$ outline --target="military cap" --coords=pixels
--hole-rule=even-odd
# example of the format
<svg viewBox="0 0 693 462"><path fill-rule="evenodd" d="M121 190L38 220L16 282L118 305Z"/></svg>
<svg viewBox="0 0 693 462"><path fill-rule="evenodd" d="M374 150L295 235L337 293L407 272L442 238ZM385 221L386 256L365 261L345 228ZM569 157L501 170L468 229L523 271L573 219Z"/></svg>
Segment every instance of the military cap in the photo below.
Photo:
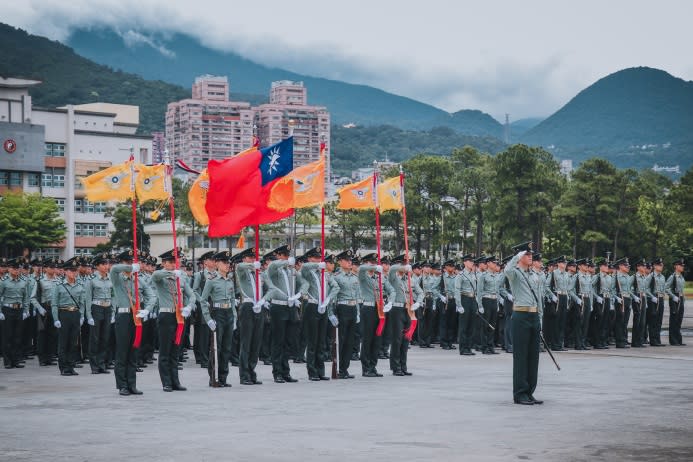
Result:
<svg viewBox="0 0 693 462"><path fill-rule="evenodd" d="M391 258L388 256L385 256L381 257L381 264L391 264Z"/></svg>
<svg viewBox="0 0 693 462"><path fill-rule="evenodd" d="M605 265L608 266L608 263L606 259L600 259L595 262L597 266L601 266L600 267Z"/></svg>
<svg viewBox="0 0 693 462"><path fill-rule="evenodd" d="M353 250L349 249L337 254L335 258L338 260L350 260L354 257Z"/></svg>
<svg viewBox="0 0 693 462"><path fill-rule="evenodd" d="M91 265L91 257L86 255L82 256L77 258L78 265L86 267Z"/></svg>
<svg viewBox="0 0 693 462"><path fill-rule="evenodd" d="M446 267L450 266L451 267L455 267L456 265L455 261L453 259L449 259L445 261L443 265Z"/></svg>
<svg viewBox="0 0 693 462"><path fill-rule="evenodd" d="M351 260L353 266L354 265L359 266L361 265L361 261L357 255L353 256Z"/></svg>
<svg viewBox="0 0 693 462"><path fill-rule="evenodd" d="M463 256L462 257L462 261L475 261L474 256L471 254L467 254Z"/></svg>
<svg viewBox="0 0 693 462"><path fill-rule="evenodd" d="M586 265L588 264L588 260L585 258L579 258L581 259L577 259L575 262L576 265Z"/></svg>
<svg viewBox="0 0 693 462"><path fill-rule="evenodd" d="M296 258L296 263L304 263L308 262L308 258L305 254Z"/></svg>
<svg viewBox="0 0 693 462"><path fill-rule="evenodd" d="M362 262L373 263L377 262L378 260L377 253L370 253L361 257Z"/></svg>
<svg viewBox="0 0 693 462"><path fill-rule="evenodd" d="M684 258L679 258L673 262L672 265L675 266L679 265L680 266L685 266L685 262Z"/></svg>
<svg viewBox="0 0 693 462"><path fill-rule="evenodd" d="M431 264L431 268L435 270L441 270L441 264L437 262L432 262Z"/></svg>
<svg viewBox="0 0 693 462"><path fill-rule="evenodd" d="M530 253L532 252L533 243L532 241L529 241L513 246L512 249L514 252L516 254L523 251Z"/></svg>
<svg viewBox="0 0 693 462"><path fill-rule="evenodd" d="M190 271L194 271L194 267L193 262L189 261L187 262L186 262L184 266L185 270ZM162 265L158 265L156 266L160 266Z"/></svg>
<svg viewBox="0 0 693 462"><path fill-rule="evenodd" d="M76 256L70 259L69 259L62 264L61 267L62 268L66 270L73 270L73 271L78 269L80 265L80 261L79 257Z"/></svg>
<svg viewBox="0 0 693 462"><path fill-rule="evenodd" d="M421 267L428 267L432 268L434 263L433 262L428 260L423 260L425 261L421 262Z"/></svg>
<svg viewBox="0 0 693 462"><path fill-rule="evenodd" d="M42 257L37 257L30 261L30 263L31 265L37 267L41 267L45 266L46 260Z"/></svg>
<svg viewBox="0 0 693 462"><path fill-rule="evenodd" d="M231 259L232 255L231 251L227 250L223 251L221 251L213 255L213 260L218 261L227 261L227 262Z"/></svg>
<svg viewBox="0 0 693 462"><path fill-rule="evenodd" d="M501 260L501 265L504 265L508 263L513 257L513 255L509 255L505 257Z"/></svg>
<svg viewBox="0 0 693 462"><path fill-rule="evenodd" d="M567 263L567 259L566 259L565 255L562 255L554 259L555 263Z"/></svg>
<svg viewBox="0 0 693 462"><path fill-rule="evenodd" d="M202 262L209 259L212 260L216 252L214 251L209 251L204 253L198 257L198 261Z"/></svg>
<svg viewBox="0 0 693 462"><path fill-rule="evenodd" d="M577 266L577 261L573 259L569 259L567 262L567 266Z"/></svg>
<svg viewBox="0 0 693 462"><path fill-rule="evenodd" d="M421 264L422 263L416 262L412 264L412 269L420 269L422 267Z"/></svg>
<svg viewBox="0 0 693 462"><path fill-rule="evenodd" d="M289 255L291 250L289 245L287 244L288 245L283 245L275 249L274 249L273 253L277 255L284 255L288 256Z"/></svg>
<svg viewBox="0 0 693 462"><path fill-rule="evenodd" d="M241 261L243 258L248 257L255 257L255 251L254 247L250 247L250 248L245 249L240 252L235 256L238 260L236 261Z"/></svg>
<svg viewBox="0 0 693 462"><path fill-rule="evenodd" d="M587 263L586 263L588 267L594 267L595 265L594 261L590 259L587 259Z"/></svg>
<svg viewBox="0 0 693 462"><path fill-rule="evenodd" d="M328 255L326 254L324 258L324 261L330 263L334 263L334 256L332 255Z"/></svg>
<svg viewBox="0 0 693 462"><path fill-rule="evenodd" d="M110 254L106 252L102 252L95 255L92 260L92 264L94 265L98 265L102 264L107 263L111 260L111 256Z"/></svg>
<svg viewBox="0 0 693 462"><path fill-rule="evenodd" d="M532 257L533 261L542 261L542 254L540 253L534 253Z"/></svg>
<svg viewBox="0 0 693 462"><path fill-rule="evenodd" d="M608 268L614 270L618 268L618 265L614 262L613 262L608 265Z"/></svg>
<svg viewBox="0 0 693 462"><path fill-rule="evenodd" d="M630 267L630 264L627 257L624 257L620 259L615 261L614 264L620 266L625 266Z"/></svg>
<svg viewBox="0 0 693 462"><path fill-rule="evenodd" d="M18 257L11 259L7 260L6 265L8 267L17 269L21 267L23 262L23 258L19 257Z"/></svg>
<svg viewBox="0 0 693 462"><path fill-rule="evenodd" d="M406 258L404 254L403 254L396 256L391 259L391 263L394 264L400 264L405 262L406 260Z"/></svg>
<svg viewBox="0 0 693 462"><path fill-rule="evenodd" d="M277 257L273 250L263 255L262 260L265 261L272 261L277 259Z"/></svg>
<svg viewBox="0 0 693 462"><path fill-rule="evenodd" d="M147 264L149 264L153 266L157 265L158 262L158 258L154 256L150 256L147 260Z"/></svg>
<svg viewBox="0 0 693 462"><path fill-rule="evenodd" d="M473 260L475 264L486 263L486 259L487 257L483 254L480 255L480 256Z"/></svg>
<svg viewBox="0 0 693 462"><path fill-rule="evenodd" d="M662 265L663 263L663 262L662 258L658 257L655 257L651 262L652 265Z"/></svg>
<svg viewBox="0 0 693 462"><path fill-rule="evenodd" d="M320 247L315 247L306 251L304 254L305 257L318 258L322 257L322 252Z"/></svg>
<svg viewBox="0 0 693 462"><path fill-rule="evenodd" d="M180 247L178 248L169 250L159 255L159 258L161 258L162 262L169 261L175 261L176 256L174 251L178 250L177 251L179 257L182 249Z"/></svg>
<svg viewBox="0 0 693 462"><path fill-rule="evenodd" d="M131 250L126 250L121 252L121 253L116 255L116 260L121 261L132 261L134 258L134 254L133 250L129 249Z"/></svg>
<svg viewBox="0 0 693 462"><path fill-rule="evenodd" d="M58 268L62 265L62 261L58 258L53 258L46 261L45 266L51 268Z"/></svg>

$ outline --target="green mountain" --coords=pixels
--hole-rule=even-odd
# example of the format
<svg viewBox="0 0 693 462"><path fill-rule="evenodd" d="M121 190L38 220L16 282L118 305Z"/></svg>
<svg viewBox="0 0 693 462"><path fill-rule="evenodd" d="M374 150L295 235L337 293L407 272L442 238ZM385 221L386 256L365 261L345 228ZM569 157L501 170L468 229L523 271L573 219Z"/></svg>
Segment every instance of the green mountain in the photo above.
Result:
<svg viewBox="0 0 693 462"><path fill-rule="evenodd" d="M680 164L684 169L693 163L693 83L675 77L664 71L645 67L638 67L621 70L601 79L582 91L558 111L524 134L520 139L525 143L545 146L559 156L579 160L596 155L605 157L621 166L648 167L655 163L662 165Z"/></svg>
<svg viewBox="0 0 693 462"><path fill-rule="evenodd" d="M179 34L168 36L148 36L149 43L129 40L127 45L123 38L112 30L104 29L87 30L79 29L71 34L68 43L78 53L96 62L137 74L145 78L165 81L189 88L195 77L205 73L228 76L232 91L248 94L268 95L271 82L278 80L303 81L307 88L309 104L326 106L330 111L333 123L338 124L374 125L387 124L406 129L423 130L442 125L450 127L464 134L502 136L502 125L490 116L480 111L462 111L452 114L427 104L364 85L349 84L339 81L303 75L285 70L261 65L230 52L221 52L206 47L190 36Z"/></svg>

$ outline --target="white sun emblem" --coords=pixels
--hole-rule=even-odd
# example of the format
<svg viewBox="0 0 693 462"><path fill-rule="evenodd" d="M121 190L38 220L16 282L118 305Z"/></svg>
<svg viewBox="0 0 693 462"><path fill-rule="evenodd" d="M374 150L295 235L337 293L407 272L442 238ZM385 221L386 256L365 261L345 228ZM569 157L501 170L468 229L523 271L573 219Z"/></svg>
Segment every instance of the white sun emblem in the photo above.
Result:
<svg viewBox="0 0 693 462"><path fill-rule="evenodd" d="M269 170L268 172L270 175L277 171L280 158L280 151L278 147L275 147L270 151Z"/></svg>

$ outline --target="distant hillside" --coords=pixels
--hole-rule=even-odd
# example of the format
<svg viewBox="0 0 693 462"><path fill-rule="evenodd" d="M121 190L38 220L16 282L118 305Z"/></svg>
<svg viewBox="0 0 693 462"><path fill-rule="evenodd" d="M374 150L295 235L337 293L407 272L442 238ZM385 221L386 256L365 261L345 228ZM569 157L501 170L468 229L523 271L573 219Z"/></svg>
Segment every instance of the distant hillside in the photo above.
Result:
<svg viewBox="0 0 693 462"><path fill-rule="evenodd" d="M333 172L344 175L348 174L356 167L366 167L371 165L374 160L388 160L397 162L405 160L419 153L449 155L453 149L469 145L483 151L495 154L507 147L496 138L464 135L459 133L448 127L437 127L425 132L417 131L409 131L390 126L378 126L347 128L339 126L333 126L331 135L332 139L332 157L331 164Z"/></svg>
<svg viewBox="0 0 693 462"><path fill-rule="evenodd" d="M511 121L510 125L511 131L511 144L515 140L517 140L527 132L535 127L545 119L543 118L525 118L514 121Z"/></svg>
<svg viewBox="0 0 693 462"><path fill-rule="evenodd" d="M622 70L601 79L581 92L557 112L529 131L521 138L522 142L546 146L560 156L580 159L592 155L601 155L621 165L646 167L656 163L668 165L678 163L689 167L693 162L693 82L688 82L656 69L641 67Z"/></svg>
<svg viewBox="0 0 693 462"><path fill-rule="evenodd" d="M194 38L179 33L168 37L155 37L156 42L170 51L165 54L149 45L143 43L126 45L122 37L111 30L100 29L96 30L75 30L67 42L76 52L97 62L151 79L158 79L189 88L196 76L207 73L228 76L232 91L258 95L268 95L271 81L284 80L303 81L308 89L309 104L326 106L330 111L333 123L340 124L374 125L387 124L408 129L429 129L436 126L445 125L466 134L500 136L502 126L488 115L478 111L462 111L452 116L445 111L412 99L392 94L376 88L309 76L261 65L230 52L220 52L203 46Z"/></svg>

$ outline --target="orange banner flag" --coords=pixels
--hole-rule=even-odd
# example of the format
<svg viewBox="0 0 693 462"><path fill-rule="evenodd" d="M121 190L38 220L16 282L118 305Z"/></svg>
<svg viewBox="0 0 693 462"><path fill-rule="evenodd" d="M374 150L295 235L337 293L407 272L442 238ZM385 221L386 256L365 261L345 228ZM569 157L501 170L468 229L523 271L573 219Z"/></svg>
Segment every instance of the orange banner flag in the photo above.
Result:
<svg viewBox="0 0 693 462"><path fill-rule="evenodd" d="M325 180L325 158L321 156L320 160L294 169L287 175L279 180L272 188L268 202L268 206L273 209L279 211L285 211L294 208L305 208L312 207L323 204L324 200Z"/></svg>
<svg viewBox="0 0 693 462"><path fill-rule="evenodd" d="M403 204L401 193L400 178L398 176L386 180L382 183L378 185L378 190L377 192L379 209L381 212L389 210L402 210Z"/></svg>
<svg viewBox="0 0 693 462"><path fill-rule="evenodd" d="M337 207L338 210L361 209L375 209L375 201L373 191L373 179L371 175L363 180L353 184L344 187L337 191L340 198Z"/></svg>
<svg viewBox="0 0 693 462"><path fill-rule="evenodd" d="M189 207L195 219L200 225L205 226L209 225L209 218L205 208L209 186L209 177L207 169L204 169L198 177L194 181L188 193L188 197Z"/></svg>

